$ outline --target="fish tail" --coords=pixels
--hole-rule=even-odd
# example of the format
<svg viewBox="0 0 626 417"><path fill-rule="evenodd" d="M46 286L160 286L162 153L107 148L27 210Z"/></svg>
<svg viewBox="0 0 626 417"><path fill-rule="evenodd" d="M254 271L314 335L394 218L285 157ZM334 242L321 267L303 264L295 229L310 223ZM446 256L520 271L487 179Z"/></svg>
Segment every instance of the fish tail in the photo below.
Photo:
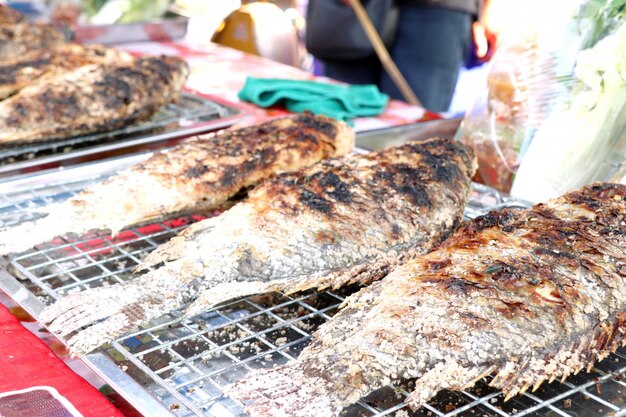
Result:
<svg viewBox="0 0 626 417"><path fill-rule="evenodd" d="M227 390L227 395L244 403L248 414L254 417L327 417L339 415L343 407L334 400L331 391L326 389L328 382L322 378L316 378L306 374L300 362L293 362L276 368L258 371L248 375L236 383Z"/></svg>

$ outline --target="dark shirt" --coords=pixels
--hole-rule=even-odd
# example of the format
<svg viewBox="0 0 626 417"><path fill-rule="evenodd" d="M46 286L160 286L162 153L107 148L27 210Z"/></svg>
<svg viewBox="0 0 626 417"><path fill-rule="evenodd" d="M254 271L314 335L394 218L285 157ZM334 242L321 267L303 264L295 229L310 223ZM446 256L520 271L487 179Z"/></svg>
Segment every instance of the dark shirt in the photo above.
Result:
<svg viewBox="0 0 626 417"><path fill-rule="evenodd" d="M482 8L483 0L398 0L400 4L415 5L424 5L457 10L469 13L475 16L479 16Z"/></svg>

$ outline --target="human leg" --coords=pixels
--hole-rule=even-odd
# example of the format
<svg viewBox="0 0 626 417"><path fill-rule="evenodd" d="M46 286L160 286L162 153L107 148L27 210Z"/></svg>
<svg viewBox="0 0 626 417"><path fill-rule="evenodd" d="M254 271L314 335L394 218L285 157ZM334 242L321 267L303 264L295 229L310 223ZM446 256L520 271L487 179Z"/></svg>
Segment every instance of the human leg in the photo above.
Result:
<svg viewBox="0 0 626 417"><path fill-rule="evenodd" d="M471 27L472 17L470 13L436 7L406 4L401 6L396 40L390 52L396 64L424 106L432 111L446 111L450 105L460 70L469 53L471 44ZM394 98L403 99L401 93L386 73L381 73L380 89Z"/></svg>

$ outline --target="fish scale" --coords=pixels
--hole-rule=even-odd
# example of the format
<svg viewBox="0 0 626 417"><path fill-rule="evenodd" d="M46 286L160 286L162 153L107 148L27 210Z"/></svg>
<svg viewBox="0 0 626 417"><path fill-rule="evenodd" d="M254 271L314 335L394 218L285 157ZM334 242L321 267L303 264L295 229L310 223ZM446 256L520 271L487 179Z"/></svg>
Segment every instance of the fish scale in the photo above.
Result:
<svg viewBox="0 0 626 417"><path fill-rule="evenodd" d="M228 390L230 396L248 403L247 410L254 416L334 416L363 396L400 378L418 378L406 402L415 410L443 389L459 390L472 386L479 378L496 373L489 385L503 390L506 399L532 388L536 390L542 383L590 369L593 364L626 343L626 185L599 183L588 186L527 210L493 212L465 224L435 251L405 262L382 280L346 299L340 312L319 328L309 345L295 362L272 369L252 372Z"/></svg>
<svg viewBox="0 0 626 417"><path fill-rule="evenodd" d="M472 150L457 142L437 138L372 153L323 161L297 172L282 174L261 184L251 191L248 198L219 216L196 223L148 255L137 268L134 280L104 289L92 289L65 297L46 309L41 316L52 331L68 334L94 322L67 341L74 353L82 354L163 314L185 306L184 316L192 316L232 298L269 291L295 292L313 288L337 288L348 283L367 284L385 275L393 266L405 259L427 251L440 242L461 222L463 210L471 194L471 180L476 164ZM379 180L374 188L371 183L382 176L390 180Z"/></svg>

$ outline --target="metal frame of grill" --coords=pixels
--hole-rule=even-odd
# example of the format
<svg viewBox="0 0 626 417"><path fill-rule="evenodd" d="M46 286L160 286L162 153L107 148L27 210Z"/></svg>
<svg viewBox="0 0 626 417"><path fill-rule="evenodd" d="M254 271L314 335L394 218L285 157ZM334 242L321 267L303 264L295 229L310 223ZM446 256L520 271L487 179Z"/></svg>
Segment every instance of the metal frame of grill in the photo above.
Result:
<svg viewBox="0 0 626 417"><path fill-rule="evenodd" d="M141 330L104 346L95 354L89 355L83 359L146 416L238 416L244 414L242 405L224 396L223 389L251 370L281 364L294 359L307 344L313 331L335 313L347 293L313 291L294 296L272 293L231 301L190 320L178 321L178 313L163 316ZM595 366L590 374L584 373L571 377L562 383L544 384L538 391L518 396L505 403L500 392L488 387L488 380L482 380L471 389L460 392L443 391L418 411L408 410L403 402L410 389L411 381L377 391L347 409L344 416L486 417L567 417L626 416L626 349L622 349ZM105 233L94 233L55 240L9 259L0 274L0 286L36 317L44 305L66 293L94 286L109 285L126 280L132 268L150 251L173 236L186 225L200 218L196 216L187 216L125 230L114 239ZM0 185L0 228L36 218L43 207L63 200L116 171L139 161L148 155L68 169L62 173L42 174L18 182ZM464 214L470 218L499 207L526 207L527 203L503 195L490 188L475 184L473 197Z"/></svg>
<svg viewBox="0 0 626 417"><path fill-rule="evenodd" d="M70 160L84 161L97 155L102 160L104 154L159 144L163 145L164 142L226 127L241 119L247 113L232 103L226 103L214 97L183 92L178 101L166 105L148 120L115 130L61 139L52 139L35 143L4 145L0 150L0 177L5 177L24 172L31 172L38 167L46 167Z"/></svg>

